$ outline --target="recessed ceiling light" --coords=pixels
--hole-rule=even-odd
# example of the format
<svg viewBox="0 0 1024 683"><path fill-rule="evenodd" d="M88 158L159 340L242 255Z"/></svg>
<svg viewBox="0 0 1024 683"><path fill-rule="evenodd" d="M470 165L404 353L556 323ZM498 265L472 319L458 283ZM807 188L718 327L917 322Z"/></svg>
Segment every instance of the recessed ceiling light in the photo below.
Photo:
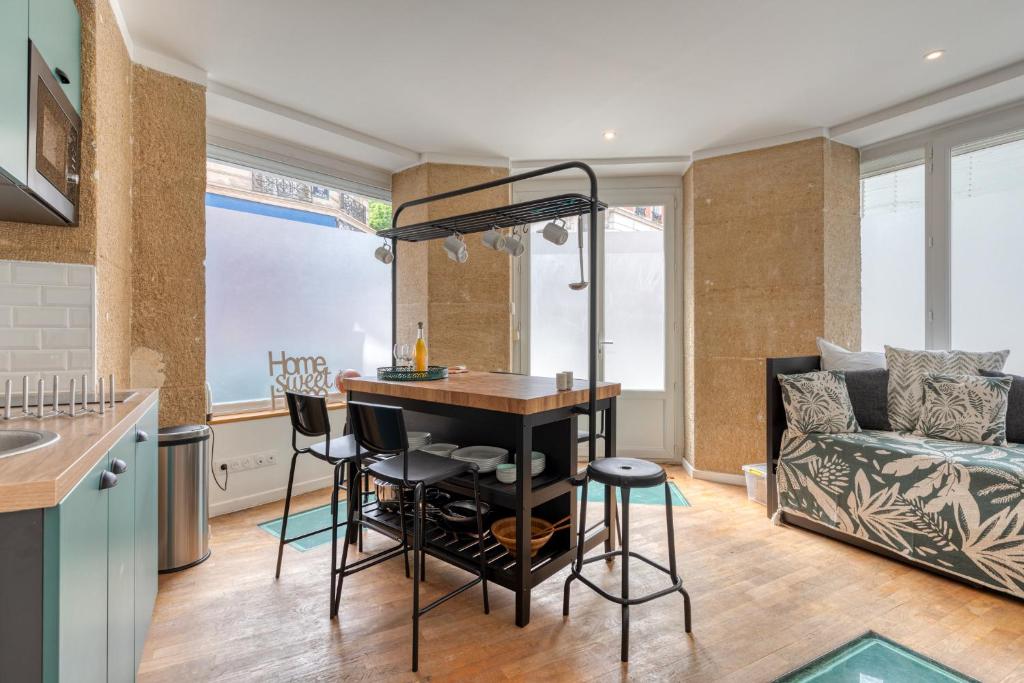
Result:
<svg viewBox="0 0 1024 683"><path fill-rule="evenodd" d="M610 129L603 132L603 138L608 141L616 139L616 131L614 130Z"/></svg>
<svg viewBox="0 0 1024 683"><path fill-rule="evenodd" d="M937 60L943 56L945 52L944 50L934 50L924 55L924 59L931 61Z"/></svg>

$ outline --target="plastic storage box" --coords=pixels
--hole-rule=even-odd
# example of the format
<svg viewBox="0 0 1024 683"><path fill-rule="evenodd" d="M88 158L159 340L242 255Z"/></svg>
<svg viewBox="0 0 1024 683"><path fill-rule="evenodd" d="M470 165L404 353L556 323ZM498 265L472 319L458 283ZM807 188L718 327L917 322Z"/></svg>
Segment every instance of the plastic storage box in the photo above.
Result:
<svg viewBox="0 0 1024 683"><path fill-rule="evenodd" d="M745 476L748 499L763 505L767 505L767 480L766 471L767 467L765 463L751 464L742 466Z"/></svg>

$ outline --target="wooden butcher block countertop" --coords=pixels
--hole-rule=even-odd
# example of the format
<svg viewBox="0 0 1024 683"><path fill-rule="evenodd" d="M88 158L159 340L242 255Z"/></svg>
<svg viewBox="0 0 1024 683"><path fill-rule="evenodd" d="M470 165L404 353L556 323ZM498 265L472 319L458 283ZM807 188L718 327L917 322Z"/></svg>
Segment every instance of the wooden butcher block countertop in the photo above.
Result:
<svg viewBox="0 0 1024 683"><path fill-rule="evenodd" d="M472 371L453 375L443 380L414 382L383 381L373 377L345 378L345 388L351 391L508 413L527 415L587 403L589 396L589 383L585 380L575 380L573 390L557 391L554 378ZM598 382L597 399L611 398L622 393L619 383Z"/></svg>
<svg viewBox="0 0 1024 683"><path fill-rule="evenodd" d="M147 410L158 400L158 391L154 389L140 389L126 401L107 408L104 415L92 414L76 418L60 417L42 419L26 418L0 422L0 429L18 429L57 432L61 438L51 445L21 454L0 458L0 513L20 510L51 507L58 504L71 490L142 417Z"/></svg>

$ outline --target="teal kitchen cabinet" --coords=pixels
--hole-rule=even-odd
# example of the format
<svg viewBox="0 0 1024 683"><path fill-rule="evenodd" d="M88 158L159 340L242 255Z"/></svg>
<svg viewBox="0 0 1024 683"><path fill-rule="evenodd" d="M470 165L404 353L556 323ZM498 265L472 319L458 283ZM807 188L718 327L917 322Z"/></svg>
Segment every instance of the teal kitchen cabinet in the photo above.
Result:
<svg viewBox="0 0 1024 683"><path fill-rule="evenodd" d="M27 178L28 90L28 37L29 7L28 0L3 0L0 4L0 168L16 182L24 184Z"/></svg>
<svg viewBox="0 0 1024 683"><path fill-rule="evenodd" d="M107 639L106 619L108 604L108 518L110 482L109 457L104 457L71 491L58 506L46 509L44 522L43 605L43 677L45 681L73 680L88 683L107 682Z"/></svg>
<svg viewBox="0 0 1024 683"><path fill-rule="evenodd" d="M134 670L139 669L143 648L154 608L158 585L158 408L154 404L137 424L135 444L135 533L134 658Z"/></svg>
<svg viewBox="0 0 1024 683"><path fill-rule="evenodd" d="M135 523L136 431L133 427L108 453L108 469L118 477L118 485L108 490L107 621L107 681L132 681L135 671L135 612L134 603L135 581Z"/></svg>
<svg viewBox="0 0 1024 683"><path fill-rule="evenodd" d="M76 110L81 114L81 22L74 0L29 0L28 35L56 76L58 70L66 76L68 83L58 78L66 95Z"/></svg>

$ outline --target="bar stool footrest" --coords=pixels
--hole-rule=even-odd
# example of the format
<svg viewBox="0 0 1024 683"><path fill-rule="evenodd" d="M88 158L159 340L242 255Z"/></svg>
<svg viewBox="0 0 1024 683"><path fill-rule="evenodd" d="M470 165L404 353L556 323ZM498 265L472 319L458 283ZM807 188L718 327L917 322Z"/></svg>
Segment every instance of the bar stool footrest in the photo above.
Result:
<svg viewBox="0 0 1024 683"><path fill-rule="evenodd" d="M629 606L641 604L672 593L683 591L683 582L681 577L675 577L672 586L635 598L624 599L620 596L614 596L593 583L579 571L573 569L570 576L577 579L606 599L617 604ZM621 557L625 554L632 558L640 560L671 577L671 571L667 568L638 553L631 551L624 553L620 548L613 551L590 557L584 559L582 564L586 565L590 563L611 558Z"/></svg>
<svg viewBox="0 0 1024 683"><path fill-rule="evenodd" d="M482 582L482 578L478 576L459 587L435 600L419 610L419 615L423 615L452 598L466 591Z"/></svg>
<svg viewBox="0 0 1024 683"><path fill-rule="evenodd" d="M398 545L384 550L350 564L343 569L341 568L335 569L335 573L349 576L363 570L398 556L402 554L406 547L404 543L399 543Z"/></svg>

